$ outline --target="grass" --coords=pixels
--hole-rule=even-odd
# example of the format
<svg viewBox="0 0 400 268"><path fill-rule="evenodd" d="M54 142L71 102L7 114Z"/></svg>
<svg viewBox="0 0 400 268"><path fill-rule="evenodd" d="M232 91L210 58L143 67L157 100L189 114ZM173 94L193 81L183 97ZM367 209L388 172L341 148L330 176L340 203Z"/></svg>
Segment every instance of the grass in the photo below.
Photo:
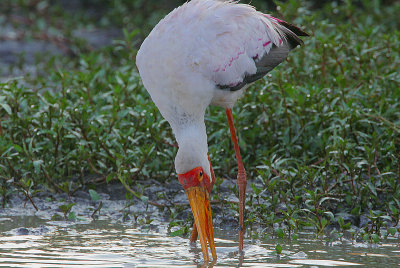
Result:
<svg viewBox="0 0 400 268"><path fill-rule="evenodd" d="M305 40L305 45L292 53L287 62L278 67L263 80L254 84L233 110L241 149L248 175L249 187L253 190L247 199L247 225L265 225L264 235L296 237L297 231L312 228L317 235L325 234L336 239L348 234L352 237L374 242L399 231L400 205L400 61L399 3L384 4L379 1L348 1L325 4L321 9L312 9L309 2L289 1L285 3L278 2L278 16L301 26L313 35ZM168 124L161 116L141 83L134 62L138 41L165 12L166 8L154 14L148 11L141 20L147 23L139 31L135 30L138 26L137 18L131 18L123 7L128 2L118 1L106 11L101 21L79 14L71 14L55 6L47 5L42 16L38 12L29 13L34 23L29 26L16 23L16 27L26 28L32 39L45 36L38 33L49 32L61 37L52 42L68 41L69 57L55 56L38 58L36 64L39 74L8 79L0 84L0 193L3 206L15 191L20 191L30 198L43 189L71 194L85 186L93 187L94 179L103 181L120 180L127 188L151 177L163 182L175 175L173 163L176 151L174 138ZM210 155L218 181L213 192L219 193L218 185L225 178L235 179L236 164L223 109L211 106L206 115ZM78 28L86 25L94 27L124 26L124 36L110 47L94 50L83 41L71 34L74 27ZM48 1L19 1L19 7L39 5ZM61 27L53 15L57 14L66 23ZM30 11L26 8L19 8L20 15ZM23 68L24 61L12 68ZM226 209L237 209L236 205L228 205Z"/></svg>

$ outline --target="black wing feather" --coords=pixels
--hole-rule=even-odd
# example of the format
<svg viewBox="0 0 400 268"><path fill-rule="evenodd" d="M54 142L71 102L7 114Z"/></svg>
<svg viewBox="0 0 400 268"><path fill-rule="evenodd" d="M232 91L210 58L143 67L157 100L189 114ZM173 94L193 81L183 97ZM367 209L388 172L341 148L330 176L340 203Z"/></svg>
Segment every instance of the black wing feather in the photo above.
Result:
<svg viewBox="0 0 400 268"><path fill-rule="evenodd" d="M299 45L303 45L303 41L298 36L309 36L308 34L297 27L284 21L280 21L277 25L286 38L286 42L278 47L275 45L270 49L269 53L267 53L260 59L255 59L255 63L258 71L254 74L245 76L242 82L234 86L224 85L217 85L218 88L222 90L235 91L239 90L245 86L254 82L262 78L263 77L274 68L286 59L290 51Z"/></svg>

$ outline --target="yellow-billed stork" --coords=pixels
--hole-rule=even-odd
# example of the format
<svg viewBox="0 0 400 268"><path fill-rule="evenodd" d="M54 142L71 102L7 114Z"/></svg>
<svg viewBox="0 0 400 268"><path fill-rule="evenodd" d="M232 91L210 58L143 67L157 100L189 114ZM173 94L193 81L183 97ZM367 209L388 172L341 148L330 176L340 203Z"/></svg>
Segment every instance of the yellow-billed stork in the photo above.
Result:
<svg viewBox="0 0 400 268"><path fill-rule="evenodd" d="M175 161L175 167L179 180L187 194L195 220L191 241L196 242L198 231L204 260L209 261L207 240L214 260L216 259L210 203L210 192L215 180L208 156L208 148L206 130L204 119L206 108L210 105L225 107L238 165L237 181L239 193L239 252L243 251L246 175L240 153L232 116L232 108L237 99L242 95L251 83L263 77L276 66L286 59L289 51L302 43L298 36L307 36L305 32L290 24L266 14L256 11L254 7L234 1L210 0L192 0L175 9L157 24L142 44L136 58L137 66L144 85L159 110L172 128L179 146Z"/></svg>

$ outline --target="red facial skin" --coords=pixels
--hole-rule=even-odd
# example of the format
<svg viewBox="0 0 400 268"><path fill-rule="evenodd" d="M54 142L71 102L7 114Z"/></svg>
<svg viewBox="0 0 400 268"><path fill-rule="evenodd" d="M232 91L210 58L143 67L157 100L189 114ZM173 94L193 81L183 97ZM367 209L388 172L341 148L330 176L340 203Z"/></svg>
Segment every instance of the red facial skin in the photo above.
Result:
<svg viewBox="0 0 400 268"><path fill-rule="evenodd" d="M183 174L178 174L178 179L181 184L184 188L185 190L191 187L203 187L209 191L210 193L211 182L210 184L210 179L207 174L203 171L202 167L196 167L190 171Z"/></svg>

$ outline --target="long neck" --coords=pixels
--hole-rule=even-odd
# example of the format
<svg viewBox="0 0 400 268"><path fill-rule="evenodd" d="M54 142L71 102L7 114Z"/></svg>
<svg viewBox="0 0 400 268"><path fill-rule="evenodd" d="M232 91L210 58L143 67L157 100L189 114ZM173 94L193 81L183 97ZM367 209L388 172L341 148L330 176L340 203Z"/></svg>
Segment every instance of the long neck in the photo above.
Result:
<svg viewBox="0 0 400 268"><path fill-rule="evenodd" d="M182 174L187 172L193 169L193 168L201 166L206 173L211 177L210 170L210 166L208 160L208 150L206 128L204 122L203 116L198 118L193 118L193 120L188 120L185 124L177 125L173 126L174 131L179 147L178 152L175 159L175 167L178 174Z"/></svg>

